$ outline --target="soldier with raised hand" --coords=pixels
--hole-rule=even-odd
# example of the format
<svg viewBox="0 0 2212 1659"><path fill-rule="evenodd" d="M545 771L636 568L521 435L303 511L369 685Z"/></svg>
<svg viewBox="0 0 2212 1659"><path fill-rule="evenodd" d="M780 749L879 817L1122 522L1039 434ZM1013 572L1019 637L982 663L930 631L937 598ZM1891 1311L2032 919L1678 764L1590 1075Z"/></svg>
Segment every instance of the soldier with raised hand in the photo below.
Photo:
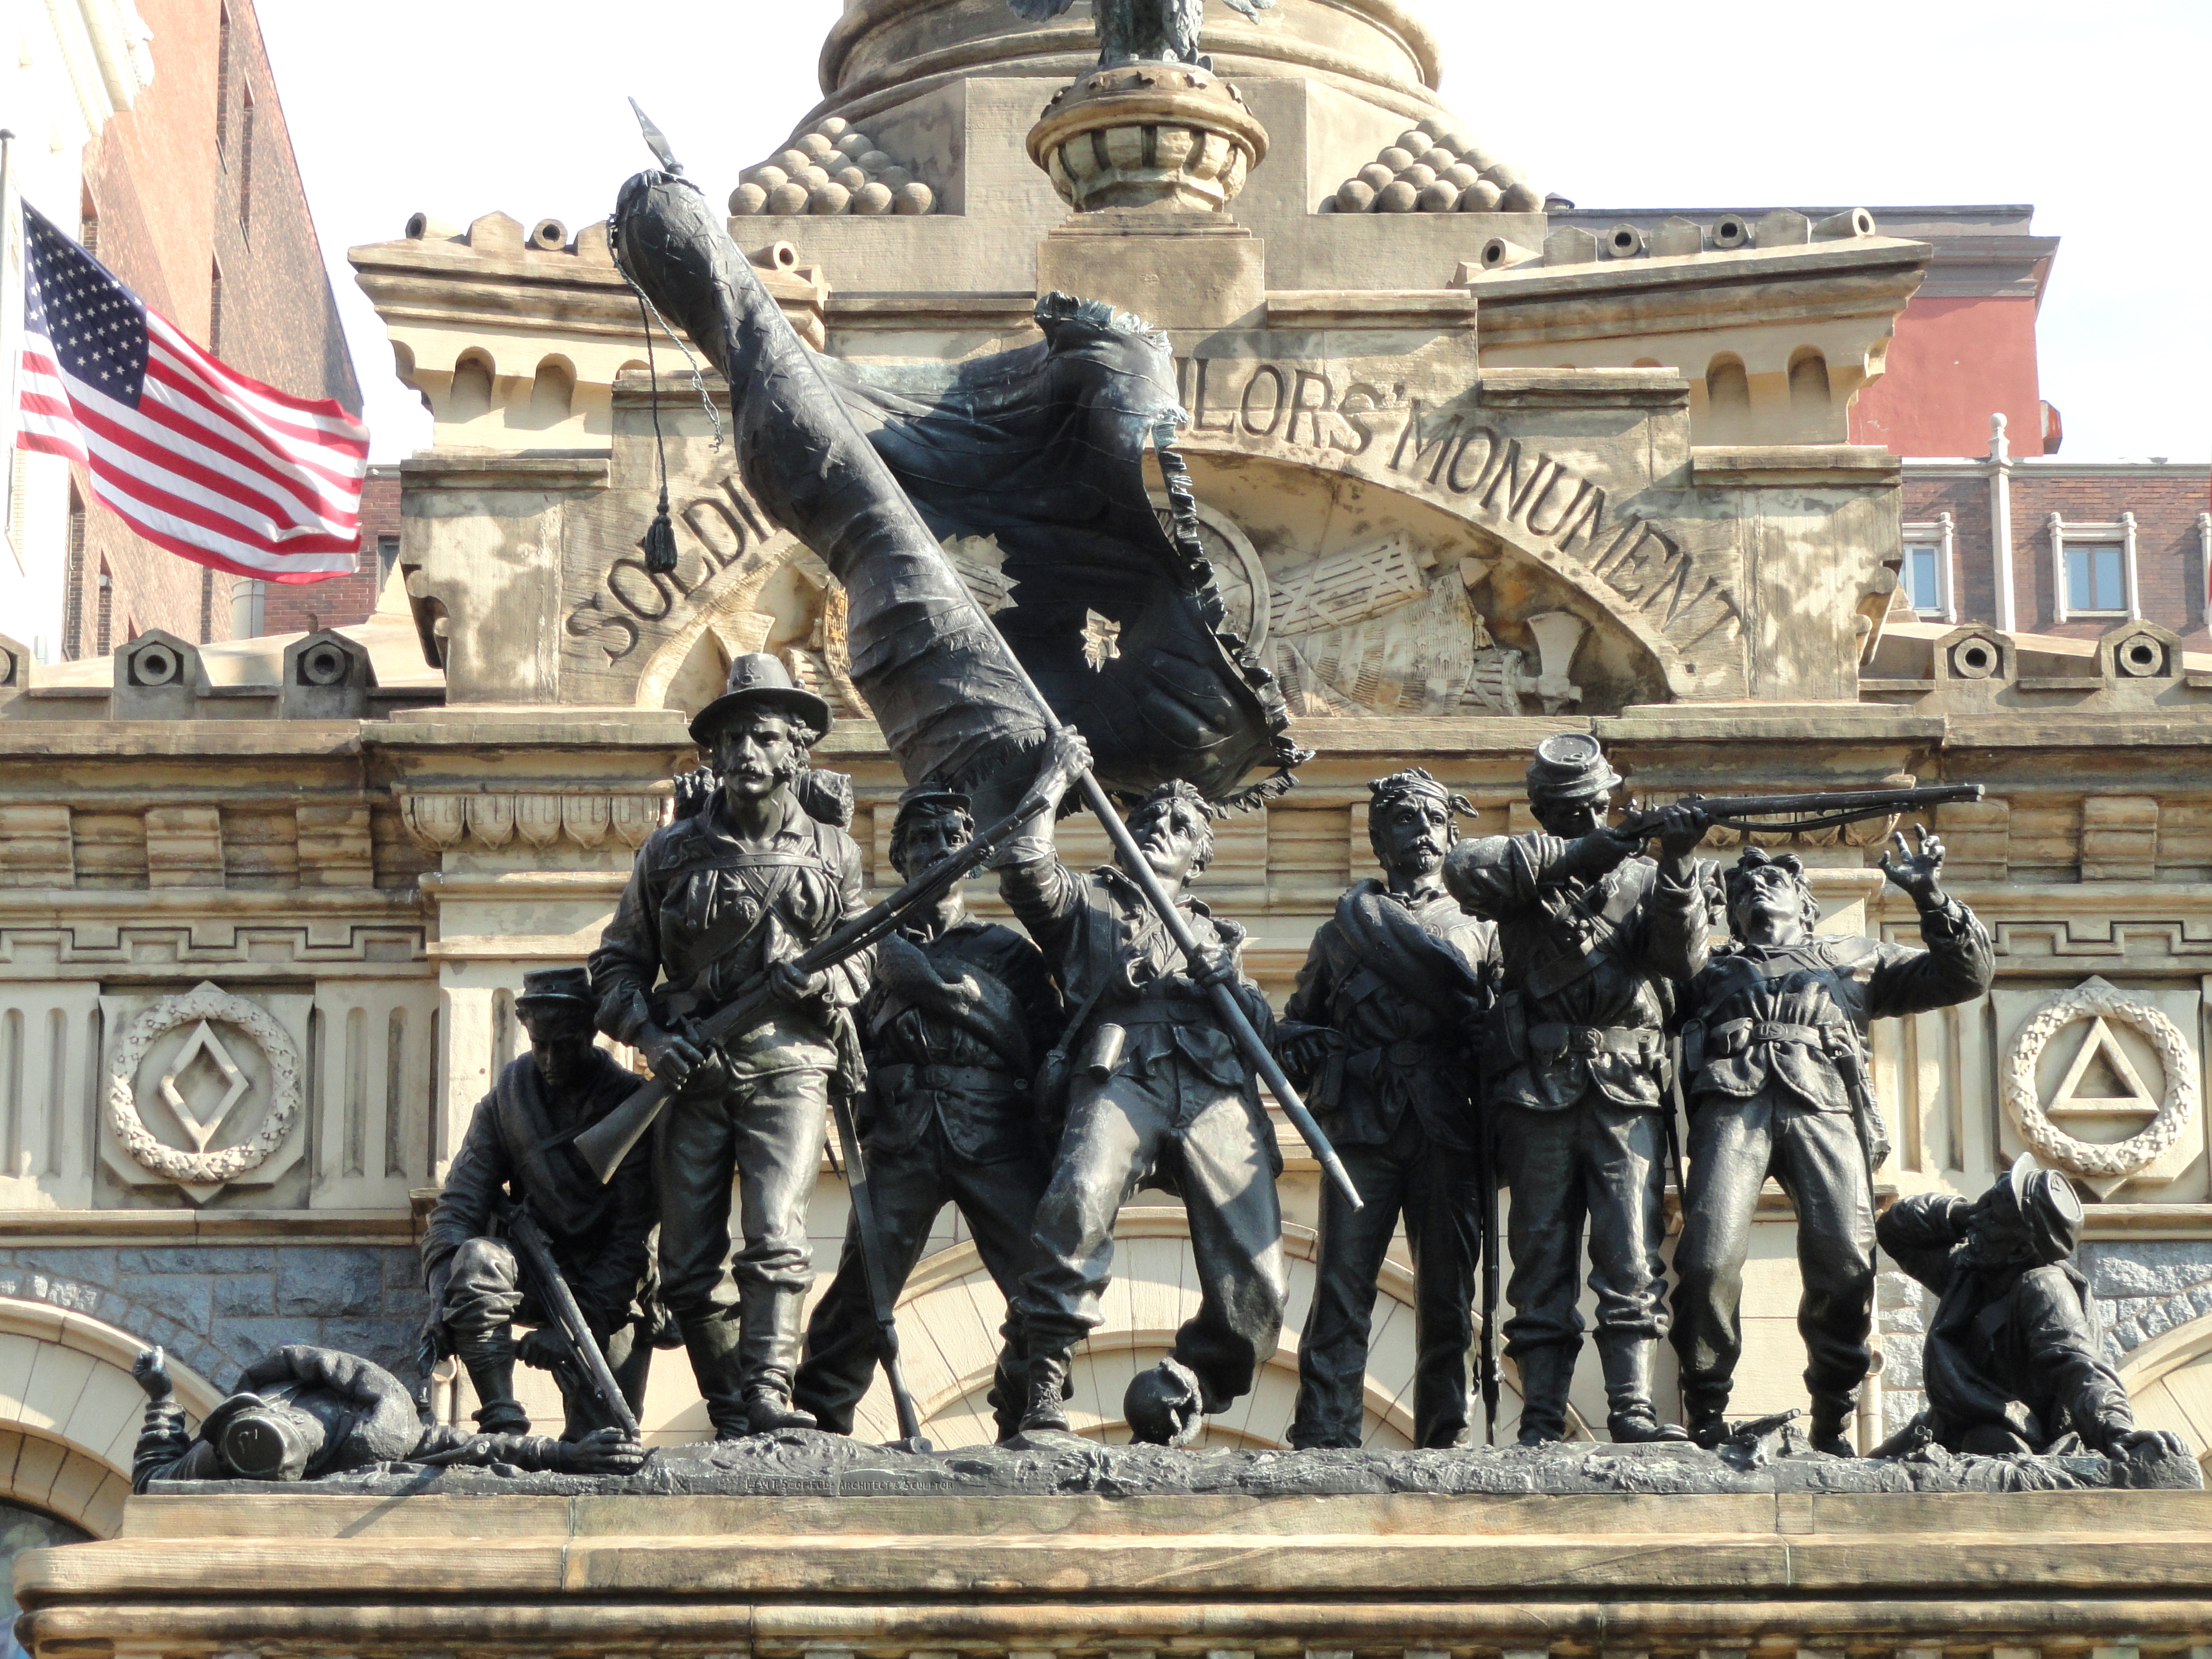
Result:
<svg viewBox="0 0 2212 1659"><path fill-rule="evenodd" d="M1154 788L1130 816L1127 828L1149 868L1175 900L1201 949L1200 961L1187 964L1133 878L1114 866L1080 874L1058 862L1048 840L1018 842L999 860L1002 893L1055 968L1073 1014L1058 1050L1072 1076L1053 1176L1036 1214L1033 1265L1016 1298L1029 1353L1024 1431L1066 1430L1063 1396L1073 1348L1102 1322L1100 1300L1112 1267L1115 1215L1144 1182L1172 1183L1186 1206L1201 1304L1177 1333L1172 1357L1132 1382L1123 1406L1133 1437L1152 1443L1188 1444L1212 1413L1248 1392L1279 1336L1286 1296L1276 1178L1282 1161L1251 1071L1212 1006L1207 987L1231 985L1263 1039L1273 1030L1272 1010L1237 965L1243 928L1216 917L1187 890L1212 857L1213 838L1205 798L1179 780ZM1071 734L1054 759L1060 776L1072 779L1089 766L1088 749Z"/></svg>
<svg viewBox="0 0 2212 1659"><path fill-rule="evenodd" d="M1024 1408L1019 1325L1011 1306L1030 1261L1030 1230L1049 1170L1049 1154L1031 1097L1031 1076L1058 1032L1060 1005L1038 947L1014 930L970 917L958 884L911 917L878 945L876 977L858 1013L872 1078L861 1134L887 1290L896 1297L920 1258L939 1210L955 1203L1010 1312L993 1396L1002 1440L1016 1431ZM854 1409L872 1380L881 1342L854 1214L848 1227L837 1274L809 1322L805 1358L797 1374L793 1402L832 1432L851 1433ZM902 878L931 867L971 841L975 830L967 795L918 787L899 802L888 855Z"/></svg>
<svg viewBox="0 0 2212 1659"><path fill-rule="evenodd" d="M1668 808L1659 818L1660 861L1641 855L1644 836L1607 828L1611 793L1621 781L1591 736L1565 732L1540 742L1527 774L1528 801L1541 832L1460 841L1445 860L1444 884L1469 912L1497 924L1503 976L1484 1067L1503 1176L1510 1194L1508 1351L1521 1375L1522 1443L1559 1440L1584 1324L1577 1305L1585 1222L1612 1438L1627 1443L1684 1438L1681 1428L1659 1421L1650 1398L1654 1351L1666 1328L1662 1258L1670 1038L1677 989L1705 964L1706 921L1688 905L1654 902L1662 890L1689 890L1699 881L1692 855L1708 824L1694 806Z"/></svg>
<svg viewBox="0 0 2212 1659"><path fill-rule="evenodd" d="M1898 860L1880 861L1887 879L1914 899L1925 950L1851 935L1814 935L1820 909L1798 859L1747 848L1726 878L1731 944L1717 951L1692 984L1683 1048L1691 1119L1684 1231L1676 1249L1674 1334L1691 1435L1708 1446L1727 1438L1725 1411L1741 1348L1741 1285L1759 1190L1770 1174L1780 1182L1795 1208L1802 1290L1797 1323L1807 1349L1814 1445L1835 1455L1852 1454L1846 1433L1868 1367L1875 1274L1873 1173L1888 1152L1887 1139L1868 1080L1867 1033L1872 1019L1918 1013L1972 1000L1988 991L1995 968L1990 937L1968 908L1940 889L1942 842L1922 828L1917 851L1897 836Z"/></svg>
<svg viewBox="0 0 2212 1659"><path fill-rule="evenodd" d="M793 683L781 659L763 652L732 662L725 694L702 709L690 728L722 781L704 810L672 823L647 841L590 967L602 1030L635 1047L673 1092L658 1136L662 1295L678 1324L718 1439L815 1424L790 1403L805 1296L814 1277L805 1217L824 1144L830 1088L857 1088L861 1067L850 1012L866 993L874 953L866 950L809 975L791 959L831 934L861 901L860 850L842 828L810 817L796 789L810 749L830 728L827 704ZM755 1027L715 1044L695 1024L764 980L775 999ZM733 1241L730 1224L734 1175L742 1242Z"/></svg>
<svg viewBox="0 0 2212 1659"><path fill-rule="evenodd" d="M1355 882L1318 932L1278 1030L1286 1068L1317 1115L1360 1194L1363 1207L1354 1210L1330 1182L1322 1185L1315 1295L1299 1345L1299 1388L1290 1441L1294 1447L1355 1448L1361 1444L1368 1345L1379 1273L1402 1215L1415 1275L1415 1445L1448 1448L1467 1431L1483 1162L1474 1094L1475 1041L1495 990L1496 929L1468 914L1444 890L1441 868L1452 843L1454 796L1418 767L1371 782L1368 832L1383 877Z"/></svg>
<svg viewBox="0 0 2212 1659"><path fill-rule="evenodd" d="M526 1294L516 1255L501 1234L505 1205L526 1204L634 1415L641 1409L659 1314L650 1249L659 1217L649 1144L633 1148L608 1184L594 1181L564 1154L563 1145L622 1103L640 1081L593 1042L593 999L585 969L574 967L529 971L514 1006L532 1049L509 1064L475 1108L421 1243L424 1274L433 1301L427 1340L462 1361L480 1401L475 1419L485 1433L527 1434L531 1424L512 1387L516 1358L555 1370L568 1403L568 1438L610 1425L544 1329L556 1316L536 1295ZM535 1328L517 1346L511 1331L516 1322Z"/></svg>

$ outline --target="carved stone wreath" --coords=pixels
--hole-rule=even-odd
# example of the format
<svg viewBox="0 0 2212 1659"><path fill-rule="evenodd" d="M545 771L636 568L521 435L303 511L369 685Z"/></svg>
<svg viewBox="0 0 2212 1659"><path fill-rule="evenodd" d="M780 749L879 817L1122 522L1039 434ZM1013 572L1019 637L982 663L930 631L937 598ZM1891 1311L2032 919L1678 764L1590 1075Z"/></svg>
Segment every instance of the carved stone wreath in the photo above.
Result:
<svg viewBox="0 0 2212 1659"><path fill-rule="evenodd" d="M2005 1067L2006 1105L2023 1136L2039 1157L2067 1171L2091 1179L2117 1179L2140 1172L2175 1144L2194 1119L2198 1106L2194 1061L2185 1034L2164 1012L2150 1004L2129 997L2100 977L2092 977L2076 988L2055 994L2016 1034ZM2037 1066L2051 1038L2069 1024L2100 1016L2129 1025L2142 1034L2157 1050L2165 1078L2161 1097L2154 1120L2136 1135L2115 1144L2084 1142L2054 1124L2044 1109L2037 1084Z"/></svg>
<svg viewBox="0 0 2212 1659"><path fill-rule="evenodd" d="M110 1054L106 1080L109 1123L131 1158L167 1180L191 1186L214 1186L238 1179L266 1161L283 1142L301 1107L300 1060L296 1048L281 1025L263 1008L204 981L186 994L162 999L134 1018ZM252 1139L234 1146L214 1151L188 1152L159 1141L146 1127L138 1110L136 1085L138 1070L155 1042L174 1028L204 1019L241 1030L261 1048L270 1069L272 1101L260 1128Z"/></svg>

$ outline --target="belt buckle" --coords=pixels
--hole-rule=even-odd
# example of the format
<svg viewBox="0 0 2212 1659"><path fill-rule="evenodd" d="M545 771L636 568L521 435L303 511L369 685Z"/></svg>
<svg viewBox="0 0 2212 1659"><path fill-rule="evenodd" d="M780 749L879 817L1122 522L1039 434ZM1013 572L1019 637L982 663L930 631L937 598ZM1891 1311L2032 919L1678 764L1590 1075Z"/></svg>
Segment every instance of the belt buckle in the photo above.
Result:
<svg viewBox="0 0 2212 1659"><path fill-rule="evenodd" d="M1578 1055L1595 1057L1603 1052L1602 1034L1596 1028L1583 1027L1570 1028L1569 1041L1570 1051Z"/></svg>

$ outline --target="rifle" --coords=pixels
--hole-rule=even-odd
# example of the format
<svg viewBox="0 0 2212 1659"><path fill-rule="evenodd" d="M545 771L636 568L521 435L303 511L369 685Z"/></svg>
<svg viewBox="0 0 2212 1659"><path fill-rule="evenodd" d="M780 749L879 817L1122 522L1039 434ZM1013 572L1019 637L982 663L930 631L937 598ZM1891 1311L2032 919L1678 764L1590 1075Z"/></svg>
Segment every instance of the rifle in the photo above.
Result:
<svg viewBox="0 0 2212 1659"><path fill-rule="evenodd" d="M1872 817L1890 817L1927 806L1981 800L1985 791L1980 784L1960 784L1881 790L1821 792L1715 797L1691 794L1676 804L1698 808L1712 825L1756 833L1785 834L1830 828ZM1617 833L1656 835L1663 808L1631 808L1614 828Z"/></svg>
<svg viewBox="0 0 2212 1659"><path fill-rule="evenodd" d="M911 910L933 901L986 860L1002 840L1056 803L1042 790L1033 789L1015 810L794 959L795 968L809 975L834 965L884 937ZM658 1078L647 1080L599 1121L578 1133L568 1145L592 1175L602 1182L610 1182L629 1152L655 1123L674 1090ZM705 1046L739 1035L760 1021L774 994L763 981L695 1024Z"/></svg>
<svg viewBox="0 0 2212 1659"><path fill-rule="evenodd" d="M893 1398L901 1439L894 1444L897 1449L929 1452L932 1444L922 1437L916 1407L903 1379L895 1318L895 1305L880 1254L881 1235L878 1231L868 1175L849 1099L841 1092L832 1097L835 1121L842 1152L848 1197L853 1211L865 1277L873 1313L881 1334L880 1358Z"/></svg>
<svg viewBox="0 0 2212 1659"><path fill-rule="evenodd" d="M1497 1318L1502 1285L1498 1194L1498 1179L1495 1117L1485 1099L1480 1138L1479 1209L1482 1258L1481 1322L1479 1341L1479 1382L1485 1413L1486 1443L1494 1446L1501 1395L1501 1378L1497 1339Z"/></svg>
<svg viewBox="0 0 2212 1659"><path fill-rule="evenodd" d="M524 1203L507 1206L503 1218L507 1241L515 1252L524 1286L553 1317L553 1327L569 1350L567 1358L556 1370L574 1389L587 1396L611 1426L619 1426L631 1441L639 1438L640 1425L607 1364L606 1358L553 1257L549 1242Z"/></svg>

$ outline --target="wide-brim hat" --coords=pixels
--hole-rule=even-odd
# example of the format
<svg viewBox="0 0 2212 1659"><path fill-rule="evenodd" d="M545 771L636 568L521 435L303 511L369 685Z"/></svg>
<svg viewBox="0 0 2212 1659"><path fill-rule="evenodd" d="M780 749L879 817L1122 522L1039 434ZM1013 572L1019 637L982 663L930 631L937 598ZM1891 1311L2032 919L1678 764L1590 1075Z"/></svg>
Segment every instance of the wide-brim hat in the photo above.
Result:
<svg viewBox="0 0 2212 1659"><path fill-rule="evenodd" d="M2040 1166L2032 1154L2022 1152L2009 1169L2008 1181L2016 1210L2038 1263L2058 1262L2073 1254L2078 1244L2085 1217L2083 1206L2071 1183L2057 1172Z"/></svg>
<svg viewBox="0 0 2212 1659"><path fill-rule="evenodd" d="M711 746L720 729L737 714L765 708L811 728L817 739L830 730L832 718L824 699L794 684L783 662L771 653L753 653L738 656L730 665L724 694L708 704L690 722L689 731L695 742L703 748Z"/></svg>
<svg viewBox="0 0 2212 1659"><path fill-rule="evenodd" d="M514 1001L518 1009L526 1009L534 1005L550 1012L572 1007L586 1010L596 1009L597 1000L592 994L587 970L581 967L565 967L526 972L522 990Z"/></svg>
<svg viewBox="0 0 2212 1659"><path fill-rule="evenodd" d="M1528 792L1532 799L1539 795L1553 799L1569 799L1607 794L1624 781L1606 759L1597 738L1586 733L1565 732L1547 738L1538 744L1526 776Z"/></svg>

